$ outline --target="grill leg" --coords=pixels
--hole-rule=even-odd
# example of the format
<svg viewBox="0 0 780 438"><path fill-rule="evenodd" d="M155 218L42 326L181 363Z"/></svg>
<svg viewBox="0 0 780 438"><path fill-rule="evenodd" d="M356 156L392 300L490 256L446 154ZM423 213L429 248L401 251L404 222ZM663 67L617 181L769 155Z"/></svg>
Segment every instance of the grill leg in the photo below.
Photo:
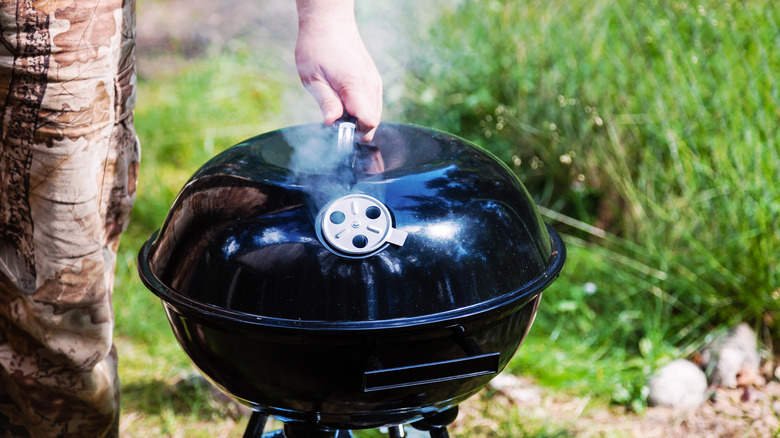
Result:
<svg viewBox="0 0 780 438"><path fill-rule="evenodd" d="M435 428L430 430L429 433L431 438L449 438L449 434L446 427L443 427L439 428Z"/></svg>
<svg viewBox="0 0 780 438"><path fill-rule="evenodd" d="M352 438L351 432L347 430L337 430L326 428L322 428L316 425L303 423L288 422L284 424L284 438Z"/></svg>
<svg viewBox="0 0 780 438"><path fill-rule="evenodd" d="M429 432L430 438L449 438L449 434L446 427L456 419L458 412L458 406L451 407L452 408L426 416L423 419L411 424L413 427L420 430Z"/></svg>
<svg viewBox="0 0 780 438"><path fill-rule="evenodd" d="M402 426L398 425L399 426L392 426L388 428L388 434L389 438L401 438L404 436Z"/></svg>
<svg viewBox="0 0 780 438"><path fill-rule="evenodd" d="M262 434L269 416L258 411L253 411L244 434L242 438L260 438Z"/></svg>

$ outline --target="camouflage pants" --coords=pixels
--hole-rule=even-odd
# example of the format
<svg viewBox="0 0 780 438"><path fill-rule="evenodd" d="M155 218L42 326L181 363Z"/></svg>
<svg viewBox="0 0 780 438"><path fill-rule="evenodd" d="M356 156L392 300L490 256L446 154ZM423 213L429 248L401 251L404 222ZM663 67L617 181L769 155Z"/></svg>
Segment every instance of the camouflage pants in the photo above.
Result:
<svg viewBox="0 0 780 438"><path fill-rule="evenodd" d="M118 435L119 393L115 352L112 342L113 320L111 297L118 238L126 225L134 197L139 151L132 121L134 101L134 0L0 0L0 231L0 437L101 437Z"/></svg>

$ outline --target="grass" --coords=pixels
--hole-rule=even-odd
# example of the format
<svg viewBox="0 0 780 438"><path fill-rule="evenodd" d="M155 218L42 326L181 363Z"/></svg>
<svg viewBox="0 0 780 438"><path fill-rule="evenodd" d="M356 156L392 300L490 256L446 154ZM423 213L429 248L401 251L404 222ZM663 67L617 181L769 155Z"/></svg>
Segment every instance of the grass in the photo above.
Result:
<svg viewBox="0 0 780 438"><path fill-rule="evenodd" d="M520 176L550 222L564 234L570 256L561 278L546 292L534 328L508 369L530 377L562 394L588 396L598 407L616 403L640 412L644 409L646 375L659 365L692 352L710 332L746 319L758 330L768 349L778 339L780 302L780 145L776 123L780 116L780 90L773 72L780 71L780 4L772 2L703 1L693 5L674 1L576 1L478 2L442 2L434 14L427 2L424 27L409 21L405 85L386 84L393 89L392 118L454 132L485 147L507 162ZM144 240L159 227L178 190L195 170L216 152L245 138L290 123L279 106L285 89L299 86L238 51L180 63L183 68L140 81L136 122L144 150L137 204L119 252L115 300L125 436L241 436L246 419L212 397L188 377L195 372L173 338L158 300L141 285L135 272L135 257ZM468 413L473 436L567 436L570 425L531 418L482 394Z"/></svg>
<svg viewBox="0 0 780 438"><path fill-rule="evenodd" d="M546 1L489 3L464 1L456 8L445 8L438 26L428 34L410 83L412 103L406 117L462 134L496 153L516 169L551 219L570 235L567 244L583 249L582 255L598 259L584 270L567 269L566 275L577 283L596 282L614 301L596 304L596 313L612 321L632 320L633 330L620 324L597 324L598 337L619 352L640 353L640 345L664 345L659 340L692 349L713 328L746 320L756 328L770 347L778 332L780 228L780 151L776 126L780 105L775 73L780 66L777 48L780 7L774 2L710 2ZM587 324L587 314L574 313L575 324Z"/></svg>
<svg viewBox="0 0 780 438"><path fill-rule="evenodd" d="M278 123L280 87L278 81L244 57L233 54L182 63L183 68L139 82L139 104L136 113L136 127L144 149L136 204L129 228L123 237L119 251L115 295L116 333L120 356L120 375L123 386L123 426L125 436L171 436L194 437L241 436L246 419L236 415L226 415L226 406L215 402L204 388L181 386L195 371L173 337L159 300L141 284L136 271L136 256L142 244L161 224L177 193L194 171L215 153L243 139L275 128Z"/></svg>

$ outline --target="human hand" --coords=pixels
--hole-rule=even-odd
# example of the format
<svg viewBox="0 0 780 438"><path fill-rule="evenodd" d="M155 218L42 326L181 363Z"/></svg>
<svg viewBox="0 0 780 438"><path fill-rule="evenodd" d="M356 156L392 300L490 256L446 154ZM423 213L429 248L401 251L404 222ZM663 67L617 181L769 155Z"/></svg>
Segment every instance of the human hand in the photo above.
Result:
<svg viewBox="0 0 780 438"><path fill-rule="evenodd" d="M315 99L321 108L324 123L329 126L342 116L344 110L357 119L357 130L362 136L361 141L370 142L380 121L382 110L382 81L377 69L363 43L359 34L354 14L354 0L297 0L299 27L295 56L298 73L305 88Z"/></svg>

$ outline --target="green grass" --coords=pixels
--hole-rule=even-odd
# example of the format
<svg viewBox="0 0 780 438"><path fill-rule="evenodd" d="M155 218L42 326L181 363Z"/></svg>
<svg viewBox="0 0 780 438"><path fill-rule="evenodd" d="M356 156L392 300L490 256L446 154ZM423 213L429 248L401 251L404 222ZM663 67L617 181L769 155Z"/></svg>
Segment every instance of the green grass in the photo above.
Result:
<svg viewBox="0 0 780 438"><path fill-rule="evenodd" d="M159 435L192 437L241 436L246 419L225 414L225 406L215 403L203 388L181 388L175 385L195 371L173 337L159 300L141 284L136 271L136 256L144 241L160 226L177 193L196 169L221 150L246 138L275 128L278 121L280 93L283 88L275 78L245 57L238 55L221 55L205 60L182 62L180 69L149 80L140 79L138 93L139 103L136 113L136 126L143 150L136 204L129 228L123 237L119 251L114 302L120 359L120 376L123 386L123 427L127 437Z"/></svg>
<svg viewBox="0 0 780 438"><path fill-rule="evenodd" d="M515 169L542 207L542 214L564 235L570 255L560 279L545 292L535 326L508 368L565 394L591 397L599 407L615 402L640 412L644 408L645 378L656 366L690 353L709 332L742 320L749 321L769 347L778 334L780 303L780 145L776 126L780 116L780 92L774 72L780 71L780 4L773 2L702 1L693 5L672 1L573 1L480 2L464 0L456 5L442 1L434 15L430 5L403 5L426 15L425 27L410 25L406 93L391 105L397 121L409 121L456 133L489 149ZM115 303L126 436L241 436L245 419L212 399L203 387L181 385L194 370L174 340L158 300L139 283L134 260L143 241L160 226L178 190L198 167L219 151L243 139L287 124L279 105L284 89L299 85L235 52L182 63L183 68L139 82L138 131L144 149L136 209L119 251ZM485 395L469 413L475 436L568 436L568 424L546 423L510 408L491 405Z"/></svg>
<svg viewBox="0 0 780 438"><path fill-rule="evenodd" d="M555 224L569 235L568 244L576 249L564 274L575 285L593 281L607 300L589 299L588 307L565 292L550 295L544 314L563 308L573 308L560 332L589 343L589 348L607 349L599 358L652 355L667 343L689 351L712 329L745 320L755 327L769 345L778 338L780 231L780 146L776 126L780 111L780 97L775 72L780 71L778 28L780 6L775 2L572 1L489 2L463 1L458 7L445 8L439 25L422 36L427 39L413 68L407 118L461 134L496 153L516 170ZM583 333L577 327L590 325L592 331Z"/></svg>

